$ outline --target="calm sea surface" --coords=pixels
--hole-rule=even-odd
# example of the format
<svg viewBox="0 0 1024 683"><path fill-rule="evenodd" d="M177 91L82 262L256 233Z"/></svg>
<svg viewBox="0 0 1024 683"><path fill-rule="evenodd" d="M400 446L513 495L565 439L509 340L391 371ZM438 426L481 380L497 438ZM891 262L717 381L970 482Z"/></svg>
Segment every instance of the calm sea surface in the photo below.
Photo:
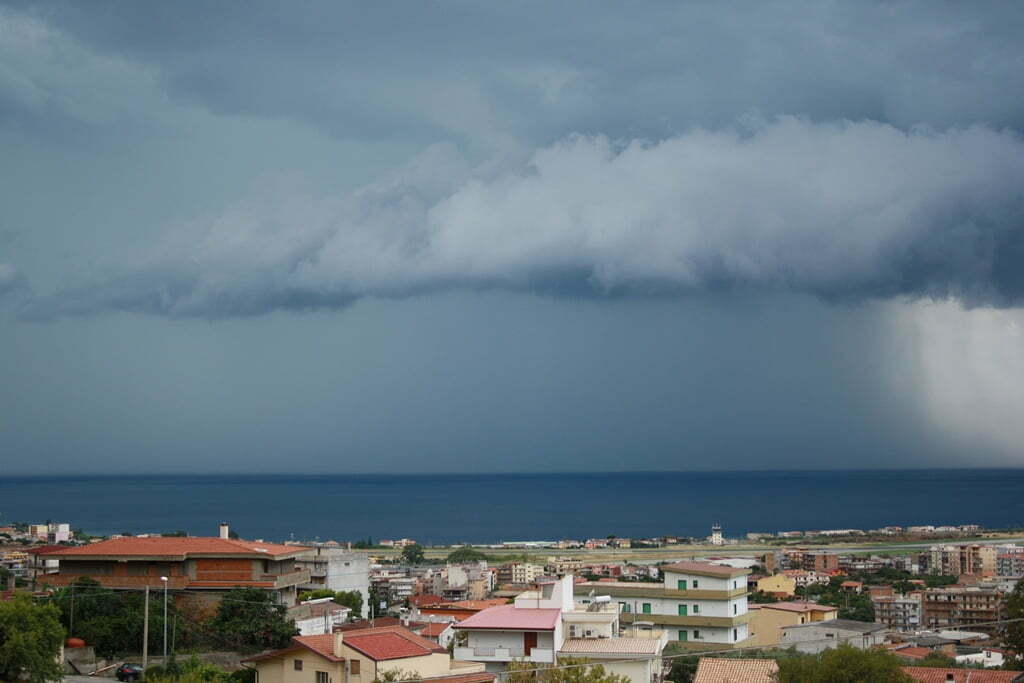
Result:
<svg viewBox="0 0 1024 683"><path fill-rule="evenodd" d="M141 532L183 530L195 535L214 535L222 519L246 538L328 540L411 537L425 543L576 539L611 534L632 538L661 534L706 535L714 521L722 524L728 536L754 531L825 528L873 528L884 525L977 523L990 527L1024 527L1024 469L923 471L650 473L511 475L423 475L232 476L0 477L0 522L62 520L94 533Z"/></svg>

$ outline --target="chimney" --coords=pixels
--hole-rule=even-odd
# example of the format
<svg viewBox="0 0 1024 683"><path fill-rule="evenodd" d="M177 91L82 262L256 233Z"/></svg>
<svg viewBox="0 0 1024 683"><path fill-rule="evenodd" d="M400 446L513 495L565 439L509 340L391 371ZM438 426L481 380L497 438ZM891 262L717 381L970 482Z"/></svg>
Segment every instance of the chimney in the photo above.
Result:
<svg viewBox="0 0 1024 683"><path fill-rule="evenodd" d="M222 539L226 539L230 538L230 530L228 522L222 522L219 527L219 537Z"/></svg>
<svg viewBox="0 0 1024 683"><path fill-rule="evenodd" d="M341 657L342 655L343 632L339 630L333 633L333 653L335 657Z"/></svg>

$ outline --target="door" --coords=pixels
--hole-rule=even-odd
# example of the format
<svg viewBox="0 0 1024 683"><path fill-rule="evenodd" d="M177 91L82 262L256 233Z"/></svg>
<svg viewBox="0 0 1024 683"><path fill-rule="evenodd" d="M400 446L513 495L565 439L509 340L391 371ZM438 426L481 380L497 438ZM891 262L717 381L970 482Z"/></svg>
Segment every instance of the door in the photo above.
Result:
<svg viewBox="0 0 1024 683"><path fill-rule="evenodd" d="M680 604L679 606L678 604L678 615L681 616L687 616L687 605Z"/></svg>
<svg viewBox="0 0 1024 683"><path fill-rule="evenodd" d="M538 636L536 632L524 632L524 654L528 657L531 653L533 648L537 646Z"/></svg>
<svg viewBox="0 0 1024 683"><path fill-rule="evenodd" d="M688 635L686 630L679 630L678 633L678 640L681 641L686 641L688 640L687 635Z"/></svg>
<svg viewBox="0 0 1024 683"><path fill-rule="evenodd" d="M687 581L685 580L678 580L677 583L677 589L680 590L687 590Z"/></svg>

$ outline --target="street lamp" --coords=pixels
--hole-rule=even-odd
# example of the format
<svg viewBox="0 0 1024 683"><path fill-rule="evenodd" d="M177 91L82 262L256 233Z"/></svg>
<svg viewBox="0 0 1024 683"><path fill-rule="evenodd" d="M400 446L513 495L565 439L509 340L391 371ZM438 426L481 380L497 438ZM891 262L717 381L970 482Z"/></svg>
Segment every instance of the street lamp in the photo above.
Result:
<svg viewBox="0 0 1024 683"><path fill-rule="evenodd" d="M164 629L163 638L163 665L167 666L167 600L168 576L161 576L160 578L164 586L164 606L163 631Z"/></svg>

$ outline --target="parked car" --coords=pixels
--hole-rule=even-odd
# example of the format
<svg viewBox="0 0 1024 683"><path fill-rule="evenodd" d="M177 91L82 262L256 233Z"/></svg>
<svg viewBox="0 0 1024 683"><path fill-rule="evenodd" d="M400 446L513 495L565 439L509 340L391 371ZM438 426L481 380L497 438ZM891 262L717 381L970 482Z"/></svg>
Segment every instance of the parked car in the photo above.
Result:
<svg viewBox="0 0 1024 683"><path fill-rule="evenodd" d="M122 663L116 670L115 674L118 681L141 681L143 674L143 668L141 665L132 663Z"/></svg>

